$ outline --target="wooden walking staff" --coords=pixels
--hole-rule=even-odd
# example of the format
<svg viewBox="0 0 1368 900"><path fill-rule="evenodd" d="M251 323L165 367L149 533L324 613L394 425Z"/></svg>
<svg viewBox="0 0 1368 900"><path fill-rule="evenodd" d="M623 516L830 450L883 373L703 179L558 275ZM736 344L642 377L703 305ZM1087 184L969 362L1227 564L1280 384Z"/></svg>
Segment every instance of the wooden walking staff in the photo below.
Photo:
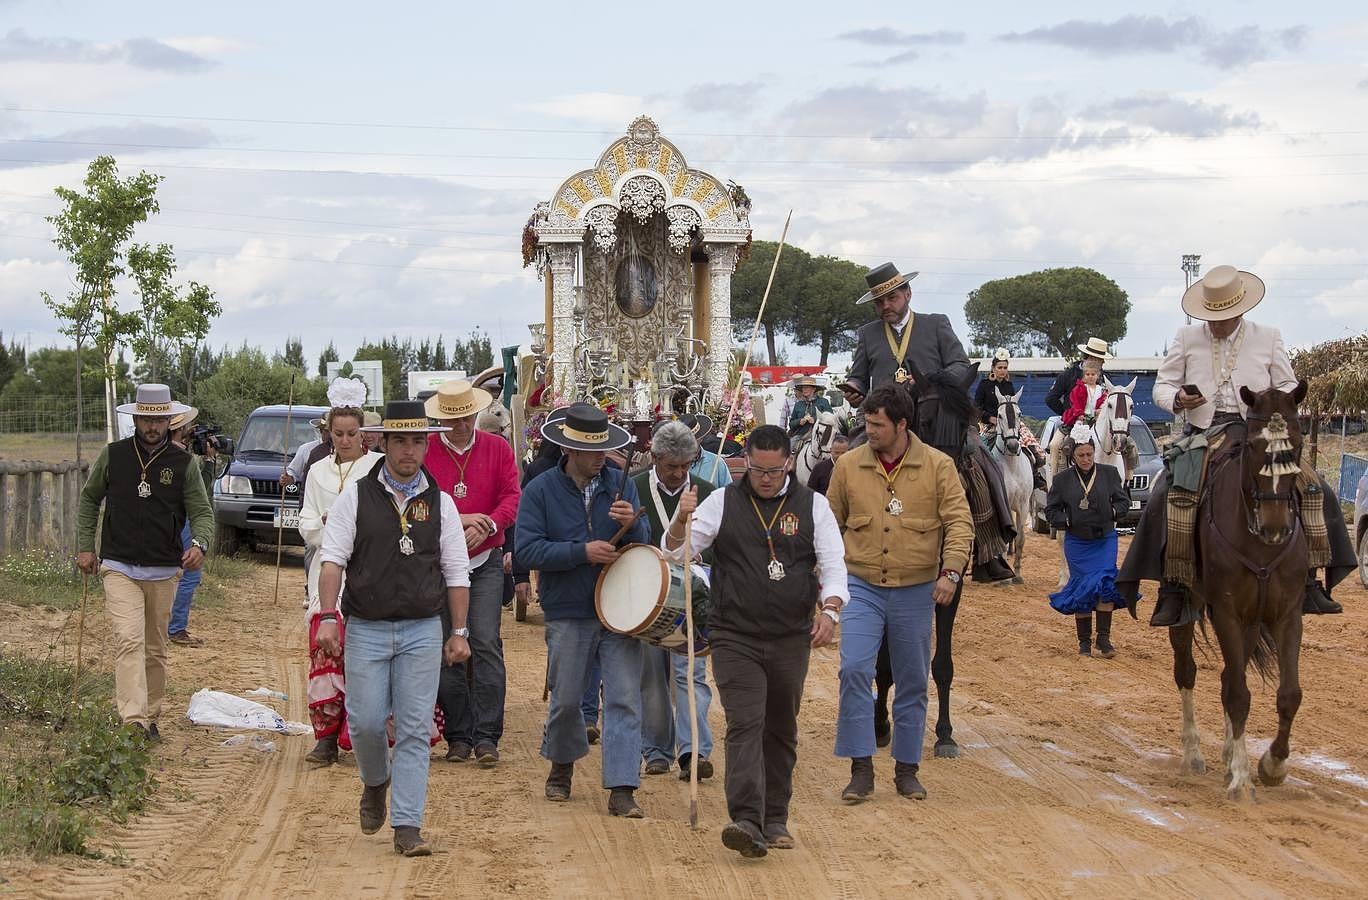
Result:
<svg viewBox="0 0 1368 900"><path fill-rule="evenodd" d="M78 627L75 669L72 688L72 702L73 706L77 703L81 676L83 649L83 637L89 575L83 573L82 584L82 593L78 619Z"/></svg>
<svg viewBox="0 0 1368 900"><path fill-rule="evenodd" d="M273 605L278 605L281 557L283 549L282 545L285 514L285 490L282 484L278 517L277 550L275 568L275 581L273 601ZM289 392L285 433L283 444L285 451L285 461L282 467L282 476L284 475L291 460L289 444L292 431L291 427L295 374L292 373Z"/></svg>

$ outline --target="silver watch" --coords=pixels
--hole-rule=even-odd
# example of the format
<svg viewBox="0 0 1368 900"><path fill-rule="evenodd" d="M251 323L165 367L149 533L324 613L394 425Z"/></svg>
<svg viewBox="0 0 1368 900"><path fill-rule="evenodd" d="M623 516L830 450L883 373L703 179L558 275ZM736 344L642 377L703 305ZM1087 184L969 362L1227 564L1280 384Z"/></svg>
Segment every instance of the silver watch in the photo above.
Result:
<svg viewBox="0 0 1368 900"><path fill-rule="evenodd" d="M826 616L835 624L839 624L840 620L840 615L839 611L828 607L823 607L820 611L821 614Z"/></svg>
<svg viewBox="0 0 1368 900"><path fill-rule="evenodd" d="M462 627L460 628L452 628L450 634L451 637L459 637L467 639L469 638L470 630L468 627Z"/></svg>

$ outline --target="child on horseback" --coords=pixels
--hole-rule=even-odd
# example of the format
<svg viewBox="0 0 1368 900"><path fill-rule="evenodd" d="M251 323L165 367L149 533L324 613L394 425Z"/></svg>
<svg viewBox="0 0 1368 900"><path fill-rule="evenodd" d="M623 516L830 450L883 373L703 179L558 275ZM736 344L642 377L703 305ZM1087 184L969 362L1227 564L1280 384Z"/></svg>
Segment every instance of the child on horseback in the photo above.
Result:
<svg viewBox="0 0 1368 900"><path fill-rule="evenodd" d="M1062 416L1063 427L1059 429L1051 443L1051 452L1056 453L1054 471L1060 471L1068 461L1072 460L1073 449L1077 444L1090 439L1098 411L1106 401L1107 392L1102 383L1103 360L1097 357L1088 356L1082 361L1082 376L1070 393L1070 404Z"/></svg>
<svg viewBox="0 0 1368 900"><path fill-rule="evenodd" d="M981 432L996 428L998 403L995 391L1007 396L1014 396L1017 392L1009 375L1010 355L1006 348L998 348L993 355L992 364L987 376L980 380L976 389L974 403L980 414ZM1024 422L1018 422L1018 435L1023 449L1028 449L1033 471L1034 486L1043 490L1047 486L1042 470L1046 458L1034 436Z"/></svg>

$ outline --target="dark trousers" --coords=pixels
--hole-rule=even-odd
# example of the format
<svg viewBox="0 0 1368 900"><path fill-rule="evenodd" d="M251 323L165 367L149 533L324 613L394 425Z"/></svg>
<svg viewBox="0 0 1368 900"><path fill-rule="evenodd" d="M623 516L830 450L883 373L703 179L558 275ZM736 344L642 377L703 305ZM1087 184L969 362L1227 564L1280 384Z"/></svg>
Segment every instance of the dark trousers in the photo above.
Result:
<svg viewBox="0 0 1368 900"><path fill-rule="evenodd" d="M467 622L470 629L469 641L471 659L453 666L442 665L438 696L446 721L444 737L450 742L461 741L475 746L486 743L497 745L503 734L506 690L506 670L500 629L504 580L501 550L496 548L487 561L471 573Z"/></svg>
<svg viewBox="0 0 1368 900"><path fill-rule="evenodd" d="M810 656L810 636L805 633L774 640L714 632L712 636L712 665L726 719L725 759L726 763L725 789L729 815L733 821L748 821L763 829L768 824L787 824L798 741L798 713Z"/></svg>

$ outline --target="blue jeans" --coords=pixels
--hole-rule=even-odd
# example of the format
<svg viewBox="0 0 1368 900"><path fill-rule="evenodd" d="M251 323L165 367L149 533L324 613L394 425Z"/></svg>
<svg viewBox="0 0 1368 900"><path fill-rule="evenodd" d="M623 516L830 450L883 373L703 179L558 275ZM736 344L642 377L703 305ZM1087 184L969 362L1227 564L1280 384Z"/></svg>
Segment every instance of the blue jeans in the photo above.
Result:
<svg viewBox="0 0 1368 900"><path fill-rule="evenodd" d="M191 571L183 571L177 589L171 612L168 628L168 635L186 631L188 627L188 620L194 592L202 580L202 568ZM183 527L181 537L183 550L190 549L191 535L188 521Z"/></svg>
<svg viewBox="0 0 1368 900"><path fill-rule="evenodd" d="M390 825L422 827L427 788L430 738L441 664L442 628L440 617L388 621L368 620L353 616L347 619L344 649L348 726L360 776L365 785L377 786L391 780ZM386 719L393 715L395 732L392 767L387 739Z"/></svg>
<svg viewBox="0 0 1368 900"><path fill-rule="evenodd" d="M503 733L506 689L506 670L500 629L504 580L501 551L496 549L485 563L470 573L468 618L471 660L441 669L439 700L446 717L446 738L448 742L462 741L473 746L499 743Z"/></svg>
<svg viewBox="0 0 1368 900"><path fill-rule="evenodd" d="M709 757L714 746L707 719L712 697L706 678L706 658L696 658L692 686L687 676L688 658L650 645L643 647L644 657L642 687L642 757L647 762L658 760L673 762L684 755L692 753L687 690L694 690L698 716L700 757Z"/></svg>
<svg viewBox="0 0 1368 900"><path fill-rule="evenodd" d="M544 730L541 755L555 764L573 763L589 753L581 702L588 682L591 662L597 656L601 664L604 689L602 752L602 785L606 788L639 786L641 738L641 680L643 643L633 638L607 631L596 618L553 620L545 623L551 693L548 715Z"/></svg>
<svg viewBox="0 0 1368 900"><path fill-rule="evenodd" d="M849 576L850 602L842 612L840 651L840 687L835 756L852 758L869 757L875 753L874 704L871 688L880 644L886 632L896 691L892 706L892 757L900 763L920 763L927 707L927 691L934 612L933 582L896 588L878 588L856 577Z"/></svg>
<svg viewBox="0 0 1368 900"><path fill-rule="evenodd" d="M587 683L580 704L581 713L585 726L596 725L599 719L601 699L602 675L601 665L596 650L591 661Z"/></svg>

